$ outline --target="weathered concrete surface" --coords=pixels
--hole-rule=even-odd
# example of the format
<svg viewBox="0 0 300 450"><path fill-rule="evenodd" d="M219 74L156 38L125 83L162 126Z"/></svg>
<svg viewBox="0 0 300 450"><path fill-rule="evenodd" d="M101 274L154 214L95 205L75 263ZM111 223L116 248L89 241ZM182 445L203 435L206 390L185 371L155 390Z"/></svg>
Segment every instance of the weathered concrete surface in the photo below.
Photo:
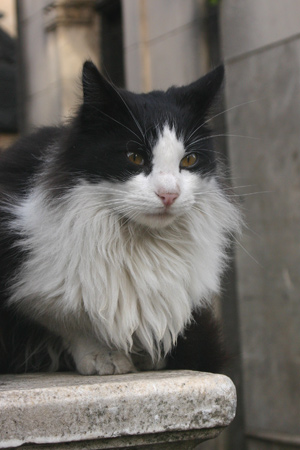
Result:
<svg viewBox="0 0 300 450"><path fill-rule="evenodd" d="M244 412L246 433L257 439L251 443L251 450L265 448L261 441L261 433L272 435L274 440L278 433L284 437L282 444L290 445L299 434L300 414L300 341L299 337L300 323L300 207L300 107L300 2L291 0L282 2L270 0L256 1L223 0L222 4L223 12L223 39L227 78L226 83L227 115L229 152L235 188L248 185L248 188L235 189L235 193L241 192L247 228L241 241L241 246L237 245L237 283L243 364ZM266 35L255 43L255 36ZM244 41L239 33L244 30ZM284 8L284 13L279 14L280 8ZM239 20L239 29L234 27ZM229 29L233 30L229 37Z"/></svg>
<svg viewBox="0 0 300 450"><path fill-rule="evenodd" d="M206 31L203 19L205 15L205 8L206 0L174 0L170 1L152 0L146 0L138 2L134 0L123 0L122 4L123 14L124 44L124 51L127 89L135 91L147 91L153 89L168 89L171 84L183 85L193 81L208 70L210 61L206 37Z"/></svg>
<svg viewBox="0 0 300 450"><path fill-rule="evenodd" d="M218 434L219 428L227 426L234 418L236 405L236 397L235 388L230 379L224 376L188 371L170 372L166 371L102 377L98 376L87 377L74 374L37 374L0 377L0 448L11 448L27 443L35 443L42 444L57 443L53 448L60 448L57 444L75 441L86 441L113 438L120 436L128 437L169 433L175 444L174 432L189 432L203 430L203 437L210 438ZM99 444L96 448L108 448L106 441L106 447ZM195 434L191 439L199 439L199 435ZM208 429L214 429L211 434Z"/></svg>
<svg viewBox="0 0 300 450"><path fill-rule="evenodd" d="M223 56L227 61L259 51L263 48L279 44L299 34L299 26L300 4L299 0L227 0L221 1L222 15L222 36Z"/></svg>
<svg viewBox="0 0 300 450"><path fill-rule="evenodd" d="M121 449L123 448L131 450L151 450L155 449L162 450L194 450L198 449L199 444L217 437L224 428L215 428L198 430L155 433L142 435L124 436L113 438L95 439L82 441L62 443L36 444L27 444L17 448L27 450L102 450Z"/></svg>
<svg viewBox="0 0 300 450"><path fill-rule="evenodd" d="M285 45L275 47L266 52L261 53L235 63L234 67L228 67L228 108L248 100L254 102L234 110L228 115L229 134L256 137L260 139L241 139L232 137L229 142L233 176L238 184L252 186L246 190L241 189L242 193L259 192L254 195L245 196L243 206L249 231L244 234L241 247L237 249L237 265L244 371L245 419L248 428L295 434L299 433L300 401L300 347L299 332L300 326L299 279L300 259L300 185L299 181L300 161L300 130L299 126L300 84L300 38ZM245 79L248 87L245 92Z"/></svg>

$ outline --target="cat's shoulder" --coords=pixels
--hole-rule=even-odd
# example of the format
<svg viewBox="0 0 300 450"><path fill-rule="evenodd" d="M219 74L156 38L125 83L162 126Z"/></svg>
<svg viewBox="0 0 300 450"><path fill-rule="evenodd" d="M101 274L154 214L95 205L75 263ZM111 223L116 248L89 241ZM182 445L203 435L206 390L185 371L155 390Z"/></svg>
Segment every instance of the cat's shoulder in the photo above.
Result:
<svg viewBox="0 0 300 450"><path fill-rule="evenodd" d="M57 141L58 141L63 133L64 127L54 127L43 127L38 129L34 131L30 134L23 136L14 143L8 148L0 152L0 168L12 162L16 163L16 160L28 158L33 158L37 156L43 152L48 146Z"/></svg>
<svg viewBox="0 0 300 450"><path fill-rule="evenodd" d="M62 127L45 127L38 129L30 134L23 136L8 148L4 150L0 151L0 184L2 189L10 191L18 190L21 184L26 183L38 169L44 157L53 145L57 145L64 134L65 127L61 126Z"/></svg>

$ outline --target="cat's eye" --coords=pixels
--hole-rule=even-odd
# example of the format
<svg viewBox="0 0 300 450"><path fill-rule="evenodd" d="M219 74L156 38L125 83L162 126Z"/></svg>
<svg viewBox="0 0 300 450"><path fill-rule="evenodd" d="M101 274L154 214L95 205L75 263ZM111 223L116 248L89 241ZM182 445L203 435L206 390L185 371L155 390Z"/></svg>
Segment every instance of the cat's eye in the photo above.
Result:
<svg viewBox="0 0 300 450"><path fill-rule="evenodd" d="M180 165L181 168L190 168L194 166L195 166L198 161L198 157L196 154L192 153L191 153L187 155L181 160Z"/></svg>
<svg viewBox="0 0 300 450"><path fill-rule="evenodd" d="M133 163L140 166L144 164L144 160L143 156L139 153L135 152L127 152L127 158Z"/></svg>

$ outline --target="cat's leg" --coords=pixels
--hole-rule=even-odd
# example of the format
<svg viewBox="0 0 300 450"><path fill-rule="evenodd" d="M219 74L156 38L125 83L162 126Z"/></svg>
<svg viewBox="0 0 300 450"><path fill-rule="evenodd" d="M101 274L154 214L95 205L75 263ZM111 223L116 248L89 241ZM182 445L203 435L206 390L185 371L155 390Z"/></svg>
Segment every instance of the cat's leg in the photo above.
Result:
<svg viewBox="0 0 300 450"><path fill-rule="evenodd" d="M103 375L120 374L132 372L136 372L136 370L130 356L123 353L117 350L114 350L110 348L104 343L90 337L75 336L68 344L68 348L73 357L78 372L83 375L91 375L96 374Z"/></svg>

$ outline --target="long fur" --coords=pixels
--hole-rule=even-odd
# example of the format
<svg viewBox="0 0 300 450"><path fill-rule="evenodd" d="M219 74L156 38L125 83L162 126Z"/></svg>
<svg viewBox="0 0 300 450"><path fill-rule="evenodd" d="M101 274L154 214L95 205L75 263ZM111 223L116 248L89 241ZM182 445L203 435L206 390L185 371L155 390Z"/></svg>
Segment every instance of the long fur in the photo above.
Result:
<svg viewBox="0 0 300 450"><path fill-rule="evenodd" d="M115 126L123 141L125 151L133 140L138 140L138 150L149 126L141 126L137 118L141 114L134 109L148 104L145 97L132 103L131 97L100 80L93 67L86 67L84 78L84 106L72 125L64 129L50 130L12 149L10 154L17 156L18 148L29 154L29 161L35 161L34 167L23 171L13 158L4 157L1 171L12 172L2 187L1 209L3 214L0 238L2 242L2 316L14 324L9 330L2 325L2 371L28 367L32 370L45 368L44 357L35 357L41 353L50 356L50 370L68 366L75 360L75 365L81 373L102 373L135 371L131 356L142 352L151 357L153 368L160 367L160 360L170 353L167 365L176 368L174 348L179 335L178 356L181 351L185 327L195 327L196 322L204 331L203 320L192 319L194 310L207 311L212 296L219 292L221 275L225 267L230 236L240 228L240 215L236 206L231 202L222 188L212 161L206 162L197 170L177 170L189 146L193 148L208 135L197 122L189 129L190 123L184 127L172 112L175 105L171 102L167 113L162 114L160 126L154 120L144 155L149 163L142 172L131 166L124 170L118 155L96 157L95 135L99 121L109 119L113 131L105 130L103 148L117 147ZM31 328L35 330L35 339L31 336L22 353L26 355L22 364L17 354L13 363L14 343L5 336L14 330L15 336L31 335ZM110 106L105 107L91 101L91 92L96 93L99 84L110 90L109 101L118 103L121 113ZM172 89L169 94L153 93L150 98L156 109L164 95L174 98L184 97L184 102L193 103L186 91ZM166 212L157 193L161 190L179 195L174 204ZM218 333L211 315L203 312L202 318L207 317L207 328ZM210 101L202 94L204 109L208 108ZM13 184L17 171L21 171L21 178ZM191 366L206 369L205 362ZM40 149L35 152L34 143L40 141ZM207 341L213 342L207 330ZM151 106L144 107L144 116ZM85 131L78 135L79 128Z"/></svg>

